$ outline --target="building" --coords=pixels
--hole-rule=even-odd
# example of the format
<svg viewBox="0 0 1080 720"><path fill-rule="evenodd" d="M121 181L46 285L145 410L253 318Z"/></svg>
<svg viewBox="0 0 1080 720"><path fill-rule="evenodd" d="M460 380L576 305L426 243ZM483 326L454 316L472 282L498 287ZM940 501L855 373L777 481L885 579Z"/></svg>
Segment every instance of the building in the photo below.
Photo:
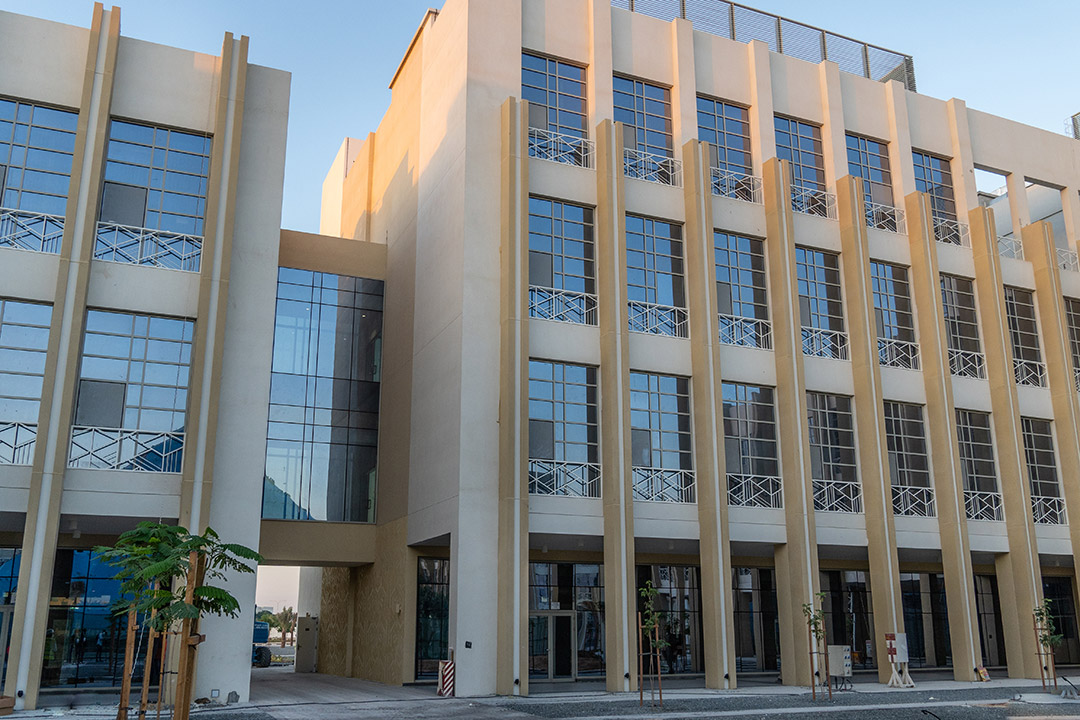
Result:
<svg viewBox="0 0 1080 720"><path fill-rule="evenodd" d="M454 654L459 695L524 694L538 683L602 677L609 691L636 689L639 590L651 582L665 616L663 670L725 689L749 673L778 672L786 684L807 684L813 674L802 607L822 594L828 642L852 645L854 666L888 677L883 634L906 631L914 666L952 668L956 680L973 680L980 665L1018 678L1039 676L1029 610L1050 597L1064 638L1057 661L1080 663L1072 524L1080 511L1080 265L1080 142L916 93L912 58L721 0L658 0L641 12L625 0L450 0L425 16L391 83L392 103L377 131L343 143L324 183L320 236L278 230L287 78L243 62L244 43L228 36L220 60L119 38L118 11L98 11L90 32L9 16L0 53L40 53L84 72L30 83L18 66L0 62L0 95L21 106L78 109L71 186L54 210L8 205L7 214L52 213L34 228L63 224L60 254L0 249L0 297L15 307L15 333L48 340L20 351L44 353L40 395L0 391L1 408L30 400L30 414L2 417L5 433L37 432L33 452L16 439L0 472L2 543L21 556L7 681L28 696L70 677L86 637L69 616L50 628L48 580L93 578L67 571L90 534L105 540L141 516L212 526L260 549L270 563L305 566L299 611L319 615L319 671L398 684L433 679L438 660ZM180 214L198 224L150 242L179 256L133 261L120 232L174 229L128 216L134 192L113 167L146 123L204 138L206 208ZM134 403L92 359L116 360L110 311L171 320L161 340L191 347L190 387L173 383L168 427L127 425L161 406ZM208 623L197 693L247 699L249 618ZM155 72L184 76L201 67L188 94L152 93ZM975 170L1003 174L1006 190L991 201L977 191ZM182 267L195 241L215 259ZM53 38L59 53L9 34ZM8 162L8 189L26 170Z"/></svg>

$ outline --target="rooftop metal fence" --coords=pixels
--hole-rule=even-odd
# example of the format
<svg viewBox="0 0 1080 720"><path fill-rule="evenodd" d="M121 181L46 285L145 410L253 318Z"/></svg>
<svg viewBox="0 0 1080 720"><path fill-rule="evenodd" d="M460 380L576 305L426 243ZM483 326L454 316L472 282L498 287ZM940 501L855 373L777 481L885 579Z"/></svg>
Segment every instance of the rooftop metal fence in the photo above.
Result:
<svg viewBox="0 0 1080 720"><path fill-rule="evenodd" d="M917 90L912 57L736 3L723 0L612 0L612 6L669 21L679 17L690 20L696 29L744 43L757 39L765 42L770 50L814 63L829 60L836 62L841 70L882 82L896 79L912 91Z"/></svg>

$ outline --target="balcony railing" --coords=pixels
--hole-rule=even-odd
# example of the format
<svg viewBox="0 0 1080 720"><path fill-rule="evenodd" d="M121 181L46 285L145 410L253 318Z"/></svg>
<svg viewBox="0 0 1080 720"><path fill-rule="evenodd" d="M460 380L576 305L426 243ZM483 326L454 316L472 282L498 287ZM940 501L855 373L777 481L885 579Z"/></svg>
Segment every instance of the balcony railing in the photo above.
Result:
<svg viewBox="0 0 1080 720"><path fill-rule="evenodd" d="M632 467L633 495L635 500L678 503L696 503L696 483L694 470L673 470L658 468Z"/></svg>
<svg viewBox="0 0 1080 720"><path fill-rule="evenodd" d="M994 521L1002 521L1004 518L1002 494L996 492L964 490L965 511L967 518L971 520Z"/></svg>
<svg viewBox="0 0 1080 720"><path fill-rule="evenodd" d="M529 459L529 494L597 498L601 497L600 467L599 463L586 463Z"/></svg>
<svg viewBox="0 0 1080 720"><path fill-rule="evenodd" d="M1031 500L1034 523L1049 525L1066 525L1066 512L1064 499L1060 497L1038 496L1032 495Z"/></svg>
<svg viewBox="0 0 1080 720"><path fill-rule="evenodd" d="M192 272L199 272L203 237L192 235L106 223L98 223L93 259Z"/></svg>
<svg viewBox="0 0 1080 720"><path fill-rule="evenodd" d="M1080 271L1080 260L1076 251L1068 248L1056 248L1058 264L1060 269L1068 271L1076 272Z"/></svg>
<svg viewBox="0 0 1080 720"><path fill-rule="evenodd" d="M1078 392L1080 392L1080 366L1074 368L1074 383Z"/></svg>
<svg viewBox="0 0 1080 720"><path fill-rule="evenodd" d="M901 209L893 206L865 201L865 213L867 225L870 228L901 234L907 233L905 212Z"/></svg>
<svg viewBox="0 0 1080 720"><path fill-rule="evenodd" d="M813 480L813 493L814 507L816 511L854 514L863 512L861 487L858 482L853 482L826 480Z"/></svg>
<svg viewBox="0 0 1080 720"><path fill-rule="evenodd" d="M585 168L590 168L594 167L595 147L593 142L588 139L551 131L544 129L530 127L528 133L528 152L530 157Z"/></svg>
<svg viewBox="0 0 1080 720"><path fill-rule="evenodd" d="M628 307L629 331L634 332L683 338L688 338L688 312L685 308L630 301Z"/></svg>
<svg viewBox="0 0 1080 720"><path fill-rule="evenodd" d="M1017 384L1022 386L1037 387L1045 387L1047 383L1047 371L1045 363L1036 361L1014 358L1014 373Z"/></svg>
<svg viewBox="0 0 1080 720"><path fill-rule="evenodd" d="M997 236L998 253L1000 257L1020 260L1024 259L1022 243L1017 239L1010 237L1005 237Z"/></svg>
<svg viewBox="0 0 1080 720"><path fill-rule="evenodd" d="M113 470L170 473L181 473L185 434L181 432L156 432L121 429L76 426L72 428L68 467Z"/></svg>
<svg viewBox="0 0 1080 720"><path fill-rule="evenodd" d="M772 349L771 323L767 320L754 319L718 314L719 334L719 343L730 345L763 349L767 350Z"/></svg>
<svg viewBox="0 0 1080 720"><path fill-rule="evenodd" d="M760 177L726 170L715 167L710 168L712 192L715 195L755 203L762 204L762 181Z"/></svg>
<svg viewBox="0 0 1080 720"><path fill-rule="evenodd" d="M936 516L934 492L932 488L915 486L895 485L892 488L893 508L894 514L898 516L931 518Z"/></svg>
<svg viewBox="0 0 1080 720"><path fill-rule="evenodd" d="M59 253L64 229L64 217L13 209L0 208L0 246L54 254Z"/></svg>
<svg viewBox="0 0 1080 720"><path fill-rule="evenodd" d="M836 200L835 195L819 188L792 184L791 191L792 208L794 212L818 216L830 219L837 219Z"/></svg>
<svg viewBox="0 0 1080 720"><path fill-rule="evenodd" d="M845 332L814 328L802 327L802 347L804 355L841 360L847 360L849 356L848 336Z"/></svg>
<svg viewBox="0 0 1080 720"><path fill-rule="evenodd" d="M940 243L965 247L971 247L969 226L954 219L937 217L933 217L933 222L935 239Z"/></svg>
<svg viewBox="0 0 1080 720"><path fill-rule="evenodd" d="M529 286L529 317L577 324L598 325L598 303L597 296L592 294L537 286Z"/></svg>
<svg viewBox="0 0 1080 720"><path fill-rule="evenodd" d="M783 508L782 485L781 479L777 477L734 474L728 474L728 500L729 506L738 507Z"/></svg>
<svg viewBox="0 0 1080 720"><path fill-rule="evenodd" d="M918 343L890 338L878 338L879 361L882 367L888 367L913 370L920 370L920 356Z"/></svg>
<svg viewBox="0 0 1080 720"><path fill-rule="evenodd" d="M630 148L624 148L624 172L626 177L676 187L682 187L682 162L675 158L645 152Z"/></svg>
<svg viewBox="0 0 1080 720"><path fill-rule="evenodd" d="M960 377L986 379L985 357L981 352L949 349L949 361L951 374Z"/></svg>
<svg viewBox="0 0 1080 720"><path fill-rule="evenodd" d="M37 435L37 424L31 424L15 422L0 422L0 465L33 465L33 456L35 448Z"/></svg>

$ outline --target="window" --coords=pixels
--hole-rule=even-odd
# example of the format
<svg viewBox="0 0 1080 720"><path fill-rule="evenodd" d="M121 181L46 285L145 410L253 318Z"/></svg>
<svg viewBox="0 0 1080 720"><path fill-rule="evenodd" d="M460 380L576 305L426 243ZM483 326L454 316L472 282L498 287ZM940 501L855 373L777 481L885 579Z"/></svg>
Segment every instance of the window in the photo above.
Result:
<svg viewBox="0 0 1080 720"><path fill-rule="evenodd" d="M884 401L884 412L886 437L889 460L894 512L899 516L936 517L933 492L931 486L922 407L918 405Z"/></svg>
<svg viewBox="0 0 1080 720"><path fill-rule="evenodd" d="M866 203L886 206L891 208L894 204L892 185L887 143L856 135L848 134L846 138L848 165L848 174L864 179L864 198Z"/></svg>
<svg viewBox="0 0 1080 720"><path fill-rule="evenodd" d="M845 333L840 280L839 257L834 254L797 246L796 253L800 316L804 354L835 359L848 359L847 337Z"/></svg>
<svg viewBox="0 0 1080 720"><path fill-rule="evenodd" d="M851 397L807 392L807 408L815 510L823 511L857 513L862 511L862 500L856 465Z"/></svg>
<svg viewBox="0 0 1080 720"><path fill-rule="evenodd" d="M969 519L984 520L1003 520L1003 506L997 483L993 440L989 413L957 409L956 416L966 512Z"/></svg>
<svg viewBox="0 0 1080 720"><path fill-rule="evenodd" d="M670 89L640 80L615 75L613 80L614 98L614 121L624 123L624 147L637 152L669 158L673 158L673 137Z"/></svg>
<svg viewBox="0 0 1080 720"><path fill-rule="evenodd" d="M635 499L677 502L693 502L694 498L689 383L688 378L638 372L630 372L631 403L631 433Z"/></svg>
<svg viewBox="0 0 1080 720"><path fill-rule="evenodd" d="M1032 291L1006 286L1004 290L1006 313L1010 335L1016 381L1021 385L1041 387L1046 385L1046 370L1041 358L1037 323Z"/></svg>
<svg viewBox="0 0 1080 720"><path fill-rule="evenodd" d="M522 98L530 103L529 127L579 138L587 137L586 69L575 64L526 52L522 52Z"/></svg>
<svg viewBox="0 0 1080 720"><path fill-rule="evenodd" d="M0 191L0 208L61 216L65 216L78 117L77 113L18 101L0 98ZM13 243L4 231L0 236L0 246ZM56 243L45 252L59 252L59 238Z"/></svg>
<svg viewBox="0 0 1080 720"><path fill-rule="evenodd" d="M852 666L857 669L876 668L876 658L867 651L875 636L874 631L873 608L869 572L854 570L822 570L820 574L820 588L825 595L822 604L827 643L851 646Z"/></svg>
<svg viewBox="0 0 1080 720"><path fill-rule="evenodd" d="M952 374L964 377L985 378L985 363L980 344L973 283L971 279L950 275L940 274L945 321L947 326L949 355Z"/></svg>
<svg viewBox="0 0 1080 720"><path fill-rule="evenodd" d="M1068 576L1053 576L1045 575L1042 580L1044 598L1050 601L1050 606L1055 628L1062 637L1062 641L1054 647L1054 664L1066 665L1080 663L1080 633L1078 627L1073 589L1073 578Z"/></svg>
<svg viewBox="0 0 1080 720"><path fill-rule="evenodd" d="M915 369L920 368L918 350L916 345L907 268L880 262L871 262L871 277L880 363L884 366Z"/></svg>
<svg viewBox="0 0 1080 720"><path fill-rule="evenodd" d="M790 161L791 171L791 183L795 187L823 193L826 189L825 182L821 128L803 121L777 115L774 119L777 159ZM802 205L796 204L795 211L808 212Z"/></svg>
<svg viewBox="0 0 1080 720"><path fill-rule="evenodd" d="M529 638L529 667L530 677L541 680L577 676L595 676L604 674L604 609L603 566L599 564L563 563L530 563L529 609L530 613ZM567 610L576 614L576 624L573 628L558 625L565 619ZM560 631L566 636L573 635L575 642L561 642ZM554 633L550 626L555 622Z"/></svg>
<svg viewBox="0 0 1080 720"><path fill-rule="evenodd" d="M913 156L916 190L928 194L931 200L932 216L935 221L956 221L957 217L952 178L949 159L914 150Z"/></svg>
<svg viewBox="0 0 1080 720"><path fill-rule="evenodd" d="M629 326L630 331L681 337L689 336L685 302L682 228L679 224L627 214L626 219L627 290L630 309Z"/></svg>
<svg viewBox="0 0 1080 720"><path fill-rule="evenodd" d="M728 480L729 502L732 506L782 507L782 496L779 475L773 388L724 382L722 386L726 469Z"/></svg>
<svg viewBox="0 0 1080 720"><path fill-rule="evenodd" d="M777 594L775 571L770 568L732 567L736 672L777 671L780 664L780 639Z"/></svg>
<svg viewBox="0 0 1080 720"><path fill-rule="evenodd" d="M181 472L194 323L190 320L89 309L87 313L69 459L70 467L167 472Z"/></svg>
<svg viewBox="0 0 1080 720"><path fill-rule="evenodd" d="M450 576L450 563L448 559L420 557L418 561L415 666L416 679L437 677L439 661L448 659Z"/></svg>
<svg viewBox="0 0 1080 720"><path fill-rule="evenodd" d="M266 518L350 522L374 522L381 367L383 281L284 268L279 269L262 516Z"/></svg>
<svg viewBox="0 0 1080 720"><path fill-rule="evenodd" d="M952 667L952 661L948 625L944 578L943 573L900 573L904 627L909 639L909 658L911 667Z"/></svg>
<svg viewBox="0 0 1080 720"><path fill-rule="evenodd" d="M1059 485L1051 424L1048 420L1024 417L1021 420L1025 457L1029 478L1035 522L1043 524L1065 524L1065 509Z"/></svg>
<svg viewBox="0 0 1080 720"><path fill-rule="evenodd" d="M529 493L534 494L600 497L600 475L598 437L597 370L591 367L531 359L529 383Z"/></svg>
<svg viewBox="0 0 1080 720"><path fill-rule="evenodd" d="M522 52L522 98L529 102L529 156L584 167L592 167L591 148L588 143L586 81L586 69L571 63L530 53Z"/></svg>
<svg viewBox="0 0 1080 720"><path fill-rule="evenodd" d="M1072 358L1074 371L1076 378L1077 390L1080 391L1080 300L1065 297L1064 302L1068 332L1069 346Z"/></svg>
<svg viewBox="0 0 1080 720"><path fill-rule="evenodd" d="M716 168L726 173L748 176L753 174L752 166L749 121L749 112L747 108L698 95L697 103L698 139L709 145L711 167Z"/></svg>
<svg viewBox="0 0 1080 720"><path fill-rule="evenodd" d="M717 307L719 315L720 341L729 344L768 349L772 348L767 299L764 250L762 241L714 230L714 252Z"/></svg>
<svg viewBox="0 0 1080 720"><path fill-rule="evenodd" d="M638 565L636 570L638 611L643 613L645 600L640 593L648 581L658 591L653 606L660 616L659 625L660 636L669 644L660 650L659 671L664 674L704 673L704 654L702 646L703 637L701 611L700 569L695 566L657 565ZM642 652L648 653L653 649L647 635L643 640Z"/></svg>
<svg viewBox="0 0 1080 720"><path fill-rule="evenodd" d="M51 306L0 298L0 464L31 465L33 460L51 320Z"/></svg>
<svg viewBox="0 0 1080 720"><path fill-rule="evenodd" d="M593 229L593 210L587 207L541 198L531 197L529 203L529 271L530 317L593 325L598 323L595 272L595 251Z"/></svg>
<svg viewBox="0 0 1080 720"><path fill-rule="evenodd" d="M199 271L210 162L211 138L204 135L112 119L94 256L98 259L191 271Z"/></svg>

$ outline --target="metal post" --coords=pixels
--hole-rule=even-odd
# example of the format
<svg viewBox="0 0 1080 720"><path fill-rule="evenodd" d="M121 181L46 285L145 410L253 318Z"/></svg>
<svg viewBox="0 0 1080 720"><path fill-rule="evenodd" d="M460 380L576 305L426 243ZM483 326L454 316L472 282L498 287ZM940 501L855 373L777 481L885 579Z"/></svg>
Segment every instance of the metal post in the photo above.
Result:
<svg viewBox="0 0 1080 720"><path fill-rule="evenodd" d="M639 706L643 706L643 667L642 656L643 652L642 633L642 619L641 614L639 611L637 615L638 621L638 638L639 642L638 647L638 662L639 702Z"/></svg>
<svg viewBox="0 0 1080 720"><path fill-rule="evenodd" d="M868 49L869 49L868 45L864 43L862 46L862 50L864 69L864 76L868 78L872 79L870 69L870 65Z"/></svg>
<svg viewBox="0 0 1080 720"><path fill-rule="evenodd" d="M825 31L820 31L820 37L821 55L823 60L828 60L827 37Z"/></svg>
<svg viewBox="0 0 1080 720"><path fill-rule="evenodd" d="M782 27L781 18L777 15L775 22L776 27L777 47L777 52L783 54L783 50Z"/></svg>
<svg viewBox="0 0 1080 720"><path fill-rule="evenodd" d="M729 3L729 24L731 36L731 40L736 40L735 15L735 9L734 4Z"/></svg>

